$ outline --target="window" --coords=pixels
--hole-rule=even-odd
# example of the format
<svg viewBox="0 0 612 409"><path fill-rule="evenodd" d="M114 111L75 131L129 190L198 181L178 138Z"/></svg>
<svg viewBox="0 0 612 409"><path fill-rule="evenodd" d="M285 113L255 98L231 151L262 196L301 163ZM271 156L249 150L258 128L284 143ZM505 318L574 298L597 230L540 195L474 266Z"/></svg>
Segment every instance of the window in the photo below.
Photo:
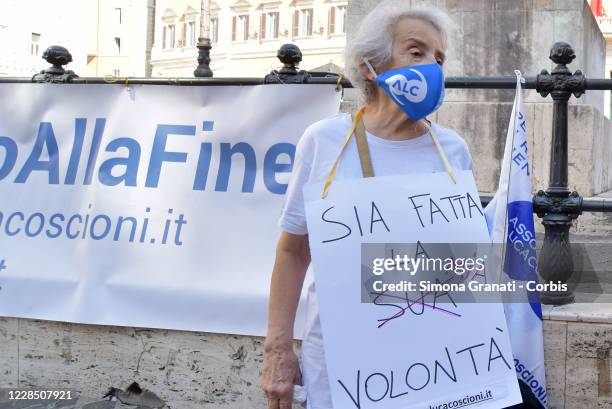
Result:
<svg viewBox="0 0 612 409"><path fill-rule="evenodd" d="M115 54L120 54L121 52L121 39L118 37L114 37L114 50Z"/></svg>
<svg viewBox="0 0 612 409"><path fill-rule="evenodd" d="M299 36L304 37L312 35L313 9L302 9L294 11L293 22L293 36L295 37Z"/></svg>
<svg viewBox="0 0 612 409"><path fill-rule="evenodd" d="M328 34L346 34L346 6L332 6L329 11L328 22Z"/></svg>
<svg viewBox="0 0 612 409"><path fill-rule="evenodd" d="M115 69L113 70L113 74L115 77L119 77L120 75L120 71L119 69Z"/></svg>
<svg viewBox="0 0 612 409"><path fill-rule="evenodd" d="M217 17L215 17L210 19L210 30L211 42L213 43L217 43L218 41L218 31L219 21Z"/></svg>
<svg viewBox="0 0 612 409"><path fill-rule="evenodd" d="M346 6L338 6L337 9L337 20L336 33L346 33Z"/></svg>
<svg viewBox="0 0 612 409"><path fill-rule="evenodd" d="M122 9L120 8L114 8L114 17L116 24L122 24Z"/></svg>
<svg viewBox="0 0 612 409"><path fill-rule="evenodd" d="M270 40L278 38L279 28L279 12L270 12L266 13L263 13L261 17L260 38Z"/></svg>
<svg viewBox="0 0 612 409"><path fill-rule="evenodd" d="M40 54L40 41L41 35L37 33L31 33L31 42L30 51L31 55L35 56L39 56Z"/></svg>
<svg viewBox="0 0 612 409"><path fill-rule="evenodd" d="M195 21L189 21L187 25L187 37L186 41L187 41L186 45L193 47L196 43L196 25Z"/></svg>
<svg viewBox="0 0 612 409"><path fill-rule="evenodd" d="M169 48L174 48L175 44L175 25L171 24L163 27L163 47L164 49Z"/></svg>
<svg viewBox="0 0 612 409"><path fill-rule="evenodd" d="M169 25L168 28L168 48L174 48L175 44L175 25Z"/></svg>
<svg viewBox="0 0 612 409"><path fill-rule="evenodd" d="M300 29L300 35L303 36L308 36L312 35L312 20L313 10L311 9L303 9L305 10L301 10Z"/></svg>
<svg viewBox="0 0 612 409"><path fill-rule="evenodd" d="M232 28L232 41L244 41L248 40L249 20L249 15L239 15L233 17Z"/></svg>

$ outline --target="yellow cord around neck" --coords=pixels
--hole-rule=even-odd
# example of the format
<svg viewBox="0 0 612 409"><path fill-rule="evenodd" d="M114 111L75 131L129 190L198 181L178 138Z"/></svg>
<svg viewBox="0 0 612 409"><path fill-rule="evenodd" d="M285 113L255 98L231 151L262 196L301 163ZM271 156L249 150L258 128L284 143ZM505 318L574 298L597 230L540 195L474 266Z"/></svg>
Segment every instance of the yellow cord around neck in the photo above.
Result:
<svg viewBox="0 0 612 409"><path fill-rule="evenodd" d="M351 138L354 133L358 123L361 121L365 112L365 106L362 106L357 112L350 128L344 140L341 150L326 179L321 197L325 199L327 196L335 175L342 156ZM448 174L452 181L456 184L456 178L452 168L437 137L436 133L431 126L427 125L428 131L438 152Z"/></svg>
<svg viewBox="0 0 612 409"><path fill-rule="evenodd" d="M324 185L322 196L323 199L327 197L328 192L334 178L335 174L343 153L345 150L351 137L352 136L359 121L361 121L363 116L365 112L365 106L360 108L356 114L351 127L348 132L345 138L340 152L329 173Z"/></svg>

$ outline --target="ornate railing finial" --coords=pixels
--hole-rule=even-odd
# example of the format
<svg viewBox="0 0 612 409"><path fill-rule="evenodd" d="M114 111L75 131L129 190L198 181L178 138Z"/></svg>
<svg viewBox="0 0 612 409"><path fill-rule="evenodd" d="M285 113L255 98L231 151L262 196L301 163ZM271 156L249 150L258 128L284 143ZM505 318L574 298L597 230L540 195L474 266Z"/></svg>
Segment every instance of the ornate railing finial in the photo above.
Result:
<svg viewBox="0 0 612 409"><path fill-rule="evenodd" d="M31 77L33 82L46 82L59 83L70 82L72 78L79 77L71 70L66 70L62 67L73 61L72 56L66 48L61 46L54 45L47 48L43 53L42 58L52 65L52 66Z"/></svg>
<svg viewBox="0 0 612 409"><path fill-rule="evenodd" d="M537 83L536 90L543 97L547 97L550 93L554 99L568 100L572 93L578 99L586 90L586 78L580 70L576 70L573 75L567 67L576 57L573 49L571 45L565 42L555 42L551 48L549 57L556 65L550 74L547 70L542 70L537 77Z"/></svg>
<svg viewBox="0 0 612 409"><path fill-rule="evenodd" d="M573 49L569 43L563 42L555 42L551 48L549 58L557 64L562 65L567 65L571 63L576 57Z"/></svg>
<svg viewBox="0 0 612 409"><path fill-rule="evenodd" d="M277 57L284 66L279 70L274 70L265 77L265 83L305 83L311 75L306 71L297 69L297 67L302 60L302 53L298 46L294 44L283 44L277 52Z"/></svg>

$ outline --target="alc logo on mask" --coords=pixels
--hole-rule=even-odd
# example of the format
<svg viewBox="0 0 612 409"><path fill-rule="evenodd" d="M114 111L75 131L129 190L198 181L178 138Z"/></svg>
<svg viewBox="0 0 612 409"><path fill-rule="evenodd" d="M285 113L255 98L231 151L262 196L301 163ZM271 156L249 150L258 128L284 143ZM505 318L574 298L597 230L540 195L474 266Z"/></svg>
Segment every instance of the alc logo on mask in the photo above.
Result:
<svg viewBox="0 0 612 409"><path fill-rule="evenodd" d="M401 105L405 105L398 96L403 96L411 102L418 103L424 100L427 95L427 83L425 78L419 71L412 69L409 70L419 75L420 79L416 79L408 80L403 74L396 74L386 80L385 81L389 88L393 97L395 97L396 102Z"/></svg>

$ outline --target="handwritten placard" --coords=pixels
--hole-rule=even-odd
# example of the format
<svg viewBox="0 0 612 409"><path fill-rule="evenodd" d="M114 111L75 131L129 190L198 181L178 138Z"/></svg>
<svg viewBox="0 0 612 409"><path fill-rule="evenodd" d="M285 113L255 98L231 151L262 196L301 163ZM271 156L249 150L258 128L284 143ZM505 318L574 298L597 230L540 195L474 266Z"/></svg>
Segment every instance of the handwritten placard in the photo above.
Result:
<svg viewBox="0 0 612 409"><path fill-rule="evenodd" d="M324 342L326 360L334 409L409 409L461 407L500 408L521 402L502 304L446 304L441 308L421 300L406 300L388 303L363 303L361 297L361 243L485 243L490 241L478 194L471 171L458 171L456 185L446 173L416 174L334 181L327 198L321 199L322 183L309 183L304 189L309 236ZM418 304L419 308L405 308Z"/></svg>

